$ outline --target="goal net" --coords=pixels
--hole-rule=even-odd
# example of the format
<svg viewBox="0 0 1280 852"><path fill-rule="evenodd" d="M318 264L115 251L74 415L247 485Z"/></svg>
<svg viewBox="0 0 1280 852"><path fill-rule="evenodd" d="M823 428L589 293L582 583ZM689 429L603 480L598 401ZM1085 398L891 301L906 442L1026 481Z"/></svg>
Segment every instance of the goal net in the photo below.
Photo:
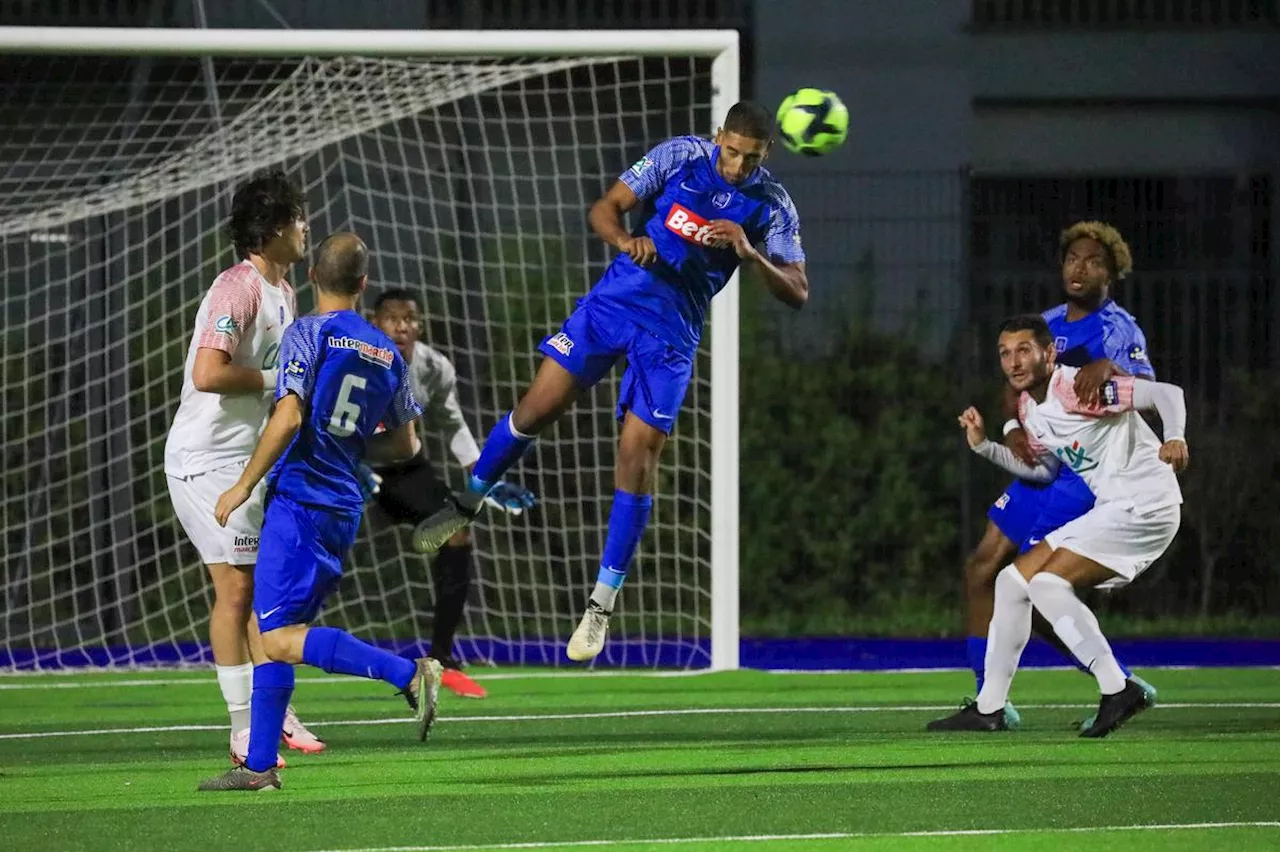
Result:
<svg viewBox="0 0 1280 852"><path fill-rule="evenodd" d="M420 294L426 316L424 340L454 360L463 408L479 440L514 403L536 368L535 345L567 316L611 258L584 220L590 203L651 145L670 135L710 132L721 109L709 55L582 55L571 48L523 55L515 48L472 56L343 56L295 58L149 55L12 55L0 130L0 278L3 282L3 559L0 563L0 669L44 669L70 665L129 666L206 663L211 586L170 505L162 468L163 441L176 408L196 307L217 273L237 260L222 230L234 186L262 168L282 166L306 187L313 244L334 230L353 229L372 247L370 295L385 286L408 286ZM595 578L612 492L617 374L586 396L509 475L537 492L541 504L518 519L488 511L475 529L477 578L457 651L472 662L558 664ZM700 667L712 664L712 359L705 343L684 410L660 471L652 523L622 597L602 665ZM340 588L321 620L404 651L427 646L433 597L429 559L410 551L407 531L386 526L369 513ZM464 481L443 438L432 435L428 451L457 486ZM291 275L304 314L314 302L301 264ZM736 600L715 616L720 625L736 617Z"/></svg>

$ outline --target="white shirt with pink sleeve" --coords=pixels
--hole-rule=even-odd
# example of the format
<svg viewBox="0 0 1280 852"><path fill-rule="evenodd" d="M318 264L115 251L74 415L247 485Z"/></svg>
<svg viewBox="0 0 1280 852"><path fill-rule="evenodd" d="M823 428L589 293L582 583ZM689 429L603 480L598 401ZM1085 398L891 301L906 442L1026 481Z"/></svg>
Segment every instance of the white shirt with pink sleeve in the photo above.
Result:
<svg viewBox="0 0 1280 852"><path fill-rule="evenodd" d="M1104 384L1101 405L1087 407L1074 393L1074 380L1079 369L1060 365L1053 370L1044 403L1038 403L1026 392L1019 400L1019 418L1026 428L1033 448L1043 455L1053 454L1060 462L1083 478L1099 504L1111 503L1143 513L1184 502L1172 467L1159 458L1161 441L1134 408L1135 378L1119 376ZM1181 437L1181 424L1167 437Z"/></svg>
<svg viewBox="0 0 1280 852"><path fill-rule="evenodd" d="M200 348L213 348L229 353L232 364L257 370L276 370L283 329L295 319L296 303L293 288L284 280L278 285L270 284L247 259L220 273L197 310L193 332L185 363L180 403L165 443L164 473L177 477L191 476L249 459L271 406L275 388L266 388L262 393L224 394L196 390L192 378L196 354Z"/></svg>

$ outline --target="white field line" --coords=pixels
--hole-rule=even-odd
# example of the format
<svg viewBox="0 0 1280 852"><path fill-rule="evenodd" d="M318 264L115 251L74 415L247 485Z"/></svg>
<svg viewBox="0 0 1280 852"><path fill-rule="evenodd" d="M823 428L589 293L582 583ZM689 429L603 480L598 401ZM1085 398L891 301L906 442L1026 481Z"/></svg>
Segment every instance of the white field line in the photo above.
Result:
<svg viewBox="0 0 1280 852"><path fill-rule="evenodd" d="M596 720L600 719L721 715L864 713L895 712L943 712L954 708L954 704L940 705L878 705L813 707L691 708L594 712L440 717L436 723L515 723L519 722ZM212 731L227 730L226 723L24 732L0 734L0 740L27 740L66 737ZM1154 710L1209 709L1280 709L1280 702L1229 702L1223 703L1197 702L1157 704ZM409 723L413 717L384 717L375 719L307 722L308 727L365 726ZM1090 709L1091 704L1042 704L1018 704L1022 709Z"/></svg>
<svg viewBox="0 0 1280 852"><path fill-rule="evenodd" d="M607 839L554 842L550 841L464 845L398 846L350 848L323 852L483 852L487 850L531 850L561 848L605 848L622 846L710 844L761 843L787 841L892 838L1032 835L1235 829L1240 828L1280 828L1280 822L1268 821L1248 822L1217 822L1139 825L1088 826L1067 828L981 829L948 829L904 832L844 832L663 838Z"/></svg>

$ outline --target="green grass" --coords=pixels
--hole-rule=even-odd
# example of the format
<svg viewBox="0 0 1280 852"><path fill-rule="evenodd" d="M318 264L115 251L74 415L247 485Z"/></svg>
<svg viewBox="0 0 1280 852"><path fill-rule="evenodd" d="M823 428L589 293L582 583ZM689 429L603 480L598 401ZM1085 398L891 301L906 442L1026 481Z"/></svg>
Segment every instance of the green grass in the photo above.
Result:
<svg viewBox="0 0 1280 852"><path fill-rule="evenodd" d="M416 745L401 702L386 686L352 679L300 680L295 702L302 716L330 741L329 752L313 758L290 752L283 790L260 794L197 794L196 783L225 769L224 712L211 673L162 673L0 678L0 758L0 835L5 849L26 850L191 849L316 850L511 844L557 844L602 840L608 850L840 850L1115 849L1120 842L1162 849L1275 849L1280 841L1280 670L1143 671L1160 689L1161 704L1104 741L1082 741L1070 729L1096 699L1091 680L1073 672L1024 671L1015 685L1025 725L1017 734L926 736L923 723L950 710L973 685L965 673L786 675L746 672L691 676L493 677L484 702L447 697L430 745ZM32 738L13 734L178 726L209 729L138 731ZM1010 834L909 836L905 833L999 830ZM1268 823L1277 824L1188 829L1198 823ZM1182 828L1119 829L1156 824ZM703 838L679 844L646 841ZM752 842L729 838L778 836Z"/></svg>

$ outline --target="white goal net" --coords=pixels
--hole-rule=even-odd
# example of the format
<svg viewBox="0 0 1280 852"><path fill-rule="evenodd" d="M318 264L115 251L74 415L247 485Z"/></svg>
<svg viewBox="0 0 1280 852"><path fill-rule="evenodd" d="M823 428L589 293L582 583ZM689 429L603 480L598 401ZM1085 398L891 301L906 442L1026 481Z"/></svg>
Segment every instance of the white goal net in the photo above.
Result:
<svg viewBox="0 0 1280 852"><path fill-rule="evenodd" d="M712 59L688 55L587 57L566 55L294 59L237 57L9 55L10 82L0 98L0 279L3 283L3 558L0 562L0 669L204 663L211 587L170 506L162 470L162 445L176 405L196 306L218 272L236 261L222 230L234 186L260 169L281 165L307 188L313 244L333 230L354 229L372 247L371 296L382 286L408 286L420 294L427 316L425 340L455 361L463 409L479 439L512 404L537 367L534 346L568 314L611 257L586 226L586 209L622 170L663 137L713 129ZM596 574L612 491L616 375L587 396L510 475L538 493L541 505L516 520L489 512L477 528L477 581L459 639L461 656L476 662L558 664ZM652 522L623 595L603 664L698 667L711 664L711 359L704 344L686 407L663 459ZM429 637L433 593L428 560L410 552L407 533L367 519L339 592L322 619L402 649ZM444 441L430 444L436 466L463 482ZM313 302L301 265L292 273L304 314Z"/></svg>

